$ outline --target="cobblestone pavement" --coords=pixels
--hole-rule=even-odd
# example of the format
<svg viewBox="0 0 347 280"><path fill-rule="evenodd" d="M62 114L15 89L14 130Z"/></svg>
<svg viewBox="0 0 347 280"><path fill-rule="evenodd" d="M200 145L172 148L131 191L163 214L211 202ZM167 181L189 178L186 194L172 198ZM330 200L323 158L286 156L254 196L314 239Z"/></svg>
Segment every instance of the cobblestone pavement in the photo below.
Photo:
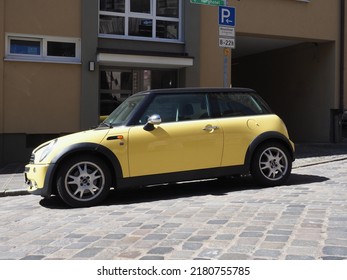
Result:
<svg viewBox="0 0 347 280"><path fill-rule="evenodd" d="M341 151L333 155L323 155L320 151L319 156L303 157L297 161L291 177L287 185L273 188L258 188L249 177L229 180L217 180L131 189L114 192L103 205L89 208L69 209L55 197L44 200L36 196L6 196L0 198L0 259L221 259L240 259L347 259L347 161Z"/></svg>

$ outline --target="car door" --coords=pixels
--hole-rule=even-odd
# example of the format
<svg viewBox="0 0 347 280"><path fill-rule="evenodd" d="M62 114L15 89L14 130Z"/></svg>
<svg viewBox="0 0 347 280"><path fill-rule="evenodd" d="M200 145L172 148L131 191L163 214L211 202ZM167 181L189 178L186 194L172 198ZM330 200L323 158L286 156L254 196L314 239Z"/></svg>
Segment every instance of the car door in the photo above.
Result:
<svg viewBox="0 0 347 280"><path fill-rule="evenodd" d="M254 96L250 94L240 92L240 93L225 92L223 93L217 93L213 95L213 103L218 111L220 125L224 133L224 145L223 156L221 166L234 166L243 165L245 161L245 157L249 146L256 136L259 135L262 130L262 121L265 117L260 115L268 113L267 108L258 103Z"/></svg>
<svg viewBox="0 0 347 280"><path fill-rule="evenodd" d="M130 177L205 169L219 167L221 163L223 144L223 132L219 125L218 120L209 118L210 114L208 106L208 100L206 94L192 93L185 94L173 94L157 95L149 105L142 116L138 121L138 125L130 127L128 145ZM143 128L149 116L157 113L161 118L161 124L155 126L149 131Z"/></svg>

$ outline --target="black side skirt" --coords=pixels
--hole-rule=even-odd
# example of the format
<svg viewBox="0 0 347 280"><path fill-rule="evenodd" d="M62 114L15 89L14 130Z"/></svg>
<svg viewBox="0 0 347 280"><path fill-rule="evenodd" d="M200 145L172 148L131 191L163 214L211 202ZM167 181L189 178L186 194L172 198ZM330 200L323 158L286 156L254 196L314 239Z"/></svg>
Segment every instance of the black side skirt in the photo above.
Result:
<svg viewBox="0 0 347 280"><path fill-rule="evenodd" d="M117 187L139 186L144 185L148 185L168 183L203 179L207 179L219 177L235 175L248 173L249 170L244 166L240 165L241 166L224 167L209 169L205 169L189 171L169 173L163 174L142 176L127 178L118 178L117 183Z"/></svg>

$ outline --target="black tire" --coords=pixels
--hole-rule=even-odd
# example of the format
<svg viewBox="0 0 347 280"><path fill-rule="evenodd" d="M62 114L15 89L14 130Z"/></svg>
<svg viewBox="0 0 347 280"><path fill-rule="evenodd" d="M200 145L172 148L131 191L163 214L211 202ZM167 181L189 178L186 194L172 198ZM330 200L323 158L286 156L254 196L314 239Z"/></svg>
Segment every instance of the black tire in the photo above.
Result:
<svg viewBox="0 0 347 280"><path fill-rule="evenodd" d="M103 161L98 158L93 156L86 155L84 156L80 156L69 159L63 162L62 165L57 174L57 190L60 197L64 202L72 207L89 207L100 203L106 198L109 192L111 184L111 177L109 169Z"/></svg>
<svg viewBox="0 0 347 280"><path fill-rule="evenodd" d="M284 184L290 176L292 167L292 160L289 152L287 148L283 145L279 143L275 142L269 142L261 145L257 148L254 154L251 164L251 173L256 182L262 185L269 186L275 186Z"/></svg>

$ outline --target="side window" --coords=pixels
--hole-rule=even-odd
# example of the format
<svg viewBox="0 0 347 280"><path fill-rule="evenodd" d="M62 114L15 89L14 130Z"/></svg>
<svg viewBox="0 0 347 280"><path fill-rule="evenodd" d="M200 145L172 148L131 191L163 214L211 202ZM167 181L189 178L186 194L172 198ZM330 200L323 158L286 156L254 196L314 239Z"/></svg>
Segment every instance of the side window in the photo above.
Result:
<svg viewBox="0 0 347 280"><path fill-rule="evenodd" d="M6 34L6 60L35 61L55 62L60 63L60 62L69 63L79 63L81 59L81 40L78 38L35 35L26 35L11 33L13 34Z"/></svg>
<svg viewBox="0 0 347 280"><path fill-rule="evenodd" d="M221 117L226 117L243 116L263 114L266 113L263 109L258 103L256 99L253 95L244 93L219 93L221 94L216 94L217 104L219 112Z"/></svg>
<svg viewBox="0 0 347 280"><path fill-rule="evenodd" d="M148 117L154 114L159 114L163 122L173 122L193 120L205 119L210 117L208 106L207 95L205 94L193 93L195 94L187 93L188 94L182 93L183 94L178 94L160 95L156 96L138 122L144 125L147 121Z"/></svg>

